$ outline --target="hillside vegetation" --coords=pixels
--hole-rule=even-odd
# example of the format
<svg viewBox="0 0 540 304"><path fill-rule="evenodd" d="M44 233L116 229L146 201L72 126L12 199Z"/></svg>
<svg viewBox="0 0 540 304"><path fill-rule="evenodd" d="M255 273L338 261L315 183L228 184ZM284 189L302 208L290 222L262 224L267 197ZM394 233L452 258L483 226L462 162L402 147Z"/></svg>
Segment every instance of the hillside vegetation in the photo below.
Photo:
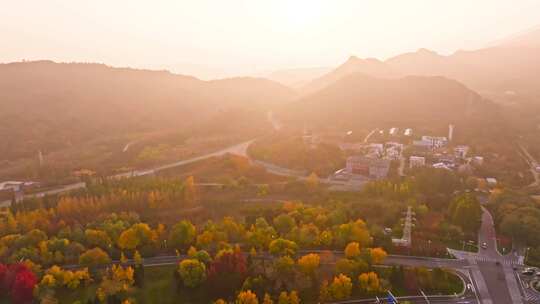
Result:
<svg viewBox="0 0 540 304"><path fill-rule="evenodd" d="M216 114L229 109L242 108L248 115L252 111L264 111L273 106L291 99L294 95L288 88L268 80L251 78L239 78L211 81L202 81L192 77L172 74L168 72L115 68L100 64L56 63L49 61L0 64L0 134L3 140L0 144L0 160L11 160L37 154L38 149L46 153L65 148L98 138L109 137L166 129L185 128L189 125L210 119Z"/></svg>

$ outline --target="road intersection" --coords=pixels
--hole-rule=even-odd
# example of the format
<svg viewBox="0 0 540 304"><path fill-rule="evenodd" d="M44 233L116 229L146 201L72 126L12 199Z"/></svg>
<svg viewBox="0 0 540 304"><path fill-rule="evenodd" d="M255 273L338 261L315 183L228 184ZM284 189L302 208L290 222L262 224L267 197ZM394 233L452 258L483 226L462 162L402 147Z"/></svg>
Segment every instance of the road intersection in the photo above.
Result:
<svg viewBox="0 0 540 304"><path fill-rule="evenodd" d="M478 252L470 252L448 249L449 253L454 256L459 260L464 261L468 264L468 268L472 274L471 279L475 283L481 304L535 303L540 303L540 299L534 291L524 289L519 276L519 272L523 267L523 256L516 251L506 255L502 255L497 248L497 239L492 215L482 206L482 223L479 232L478 239L478 243L482 245Z"/></svg>

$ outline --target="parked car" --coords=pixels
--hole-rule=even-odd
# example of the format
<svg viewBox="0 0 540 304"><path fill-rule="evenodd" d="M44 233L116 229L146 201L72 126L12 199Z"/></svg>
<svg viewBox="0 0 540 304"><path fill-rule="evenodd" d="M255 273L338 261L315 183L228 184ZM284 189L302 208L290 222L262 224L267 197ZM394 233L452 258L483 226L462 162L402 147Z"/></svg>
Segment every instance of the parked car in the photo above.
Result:
<svg viewBox="0 0 540 304"><path fill-rule="evenodd" d="M484 242L481 244L481 248L483 249L487 249L487 244L488 243Z"/></svg>
<svg viewBox="0 0 540 304"><path fill-rule="evenodd" d="M531 275L535 274L536 270L536 269L528 267L529 268L525 268L522 272L523 275Z"/></svg>

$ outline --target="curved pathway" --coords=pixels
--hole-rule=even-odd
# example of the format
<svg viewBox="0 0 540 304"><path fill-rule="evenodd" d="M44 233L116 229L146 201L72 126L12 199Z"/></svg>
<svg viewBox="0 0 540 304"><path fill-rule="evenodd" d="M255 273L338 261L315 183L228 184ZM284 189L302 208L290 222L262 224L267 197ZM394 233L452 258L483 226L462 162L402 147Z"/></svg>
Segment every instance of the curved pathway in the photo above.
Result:
<svg viewBox="0 0 540 304"><path fill-rule="evenodd" d="M247 147L255 140L253 139L241 143L233 145L218 151L195 157L188 159L182 160L168 164L158 166L153 168L142 170L135 170L124 173L109 176L109 178L117 179L122 178L127 178L150 175L163 170L193 163L213 157L220 156L227 154L234 154L247 157ZM15 198L17 202L30 198L41 197L63 193L85 188L87 183L81 182L65 185L64 185L54 189L23 195L19 195ZM11 205L11 201L2 202L2 206L7 206Z"/></svg>

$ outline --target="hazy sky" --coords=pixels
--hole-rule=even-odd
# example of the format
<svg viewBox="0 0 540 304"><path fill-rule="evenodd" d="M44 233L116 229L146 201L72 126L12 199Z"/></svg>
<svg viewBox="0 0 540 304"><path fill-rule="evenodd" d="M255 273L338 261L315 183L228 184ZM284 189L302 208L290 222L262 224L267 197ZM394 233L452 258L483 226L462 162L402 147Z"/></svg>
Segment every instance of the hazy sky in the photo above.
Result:
<svg viewBox="0 0 540 304"><path fill-rule="evenodd" d="M423 47L447 54L459 49L472 49L484 46L495 40L540 24L540 0L335 0L331 1L313 0L196 0L157 1L85 0L0 0L0 62L18 61L22 59L49 59L60 61L102 62L117 66L154 66L179 63L221 68L237 73L278 69L290 67L333 66L345 61L349 55L384 58Z"/></svg>

